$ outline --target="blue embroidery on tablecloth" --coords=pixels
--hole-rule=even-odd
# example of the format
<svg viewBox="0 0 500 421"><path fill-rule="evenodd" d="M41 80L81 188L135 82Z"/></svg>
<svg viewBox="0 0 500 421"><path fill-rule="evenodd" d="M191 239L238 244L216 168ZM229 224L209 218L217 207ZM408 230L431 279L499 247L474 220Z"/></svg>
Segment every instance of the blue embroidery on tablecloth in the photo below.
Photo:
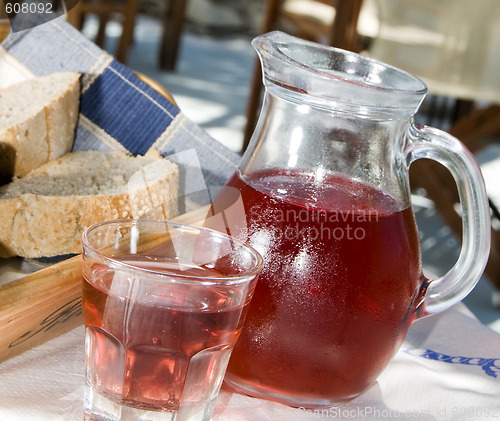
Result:
<svg viewBox="0 0 500 421"><path fill-rule="evenodd" d="M179 112L179 109L149 86L140 80L127 68L116 61L112 61L108 67L97 77L81 96L80 113L102 129L109 135L120 143L133 154L145 154L165 130Z"/></svg>
<svg viewBox="0 0 500 421"><path fill-rule="evenodd" d="M498 378L498 374L500 371L500 358L464 357L466 356L452 356L428 349L422 349L408 348L401 350L408 354L422 357L431 360L454 364L457 364L481 367L485 374L491 377Z"/></svg>

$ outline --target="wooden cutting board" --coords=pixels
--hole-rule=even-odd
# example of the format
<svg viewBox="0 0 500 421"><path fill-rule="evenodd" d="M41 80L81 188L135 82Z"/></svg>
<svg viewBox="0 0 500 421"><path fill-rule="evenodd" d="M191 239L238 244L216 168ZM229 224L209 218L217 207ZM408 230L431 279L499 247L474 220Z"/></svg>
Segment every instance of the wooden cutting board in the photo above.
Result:
<svg viewBox="0 0 500 421"><path fill-rule="evenodd" d="M70 330L83 323L81 306L82 270L82 255L78 255L10 282L0 287L0 362L19 354ZM204 220L207 213L208 207L203 207L172 219L179 222L192 223L199 223Z"/></svg>

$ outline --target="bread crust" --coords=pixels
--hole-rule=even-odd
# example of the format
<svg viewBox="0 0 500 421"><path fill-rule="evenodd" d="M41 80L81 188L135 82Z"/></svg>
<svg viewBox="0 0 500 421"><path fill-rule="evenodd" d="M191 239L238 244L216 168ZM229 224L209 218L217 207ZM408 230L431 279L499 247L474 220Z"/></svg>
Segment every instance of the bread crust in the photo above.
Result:
<svg viewBox="0 0 500 421"><path fill-rule="evenodd" d="M24 176L32 169L39 167L48 161L49 151L47 136L46 116L44 111L41 110L24 121L0 131L0 183L9 181L14 176Z"/></svg>
<svg viewBox="0 0 500 421"><path fill-rule="evenodd" d="M69 85L61 98L54 99L45 107L49 154L47 162L63 155L71 151L73 145L76 125L78 120L79 112L80 84L80 74L73 72L73 79Z"/></svg>
<svg viewBox="0 0 500 421"><path fill-rule="evenodd" d="M8 183L13 177L23 177L30 171L51 160L68 153L72 148L79 111L79 102L80 92L79 73L67 72L36 78L13 85L0 91L0 111L10 115L0 122L0 184ZM32 99L29 95L39 89L50 87L51 84L55 85L54 92L50 95Z"/></svg>
<svg viewBox="0 0 500 421"><path fill-rule="evenodd" d="M145 160L142 168L130 175L126 190L112 194L76 195L63 195L58 192L47 194L20 193L14 197L0 198L0 257L20 256L30 258L50 257L81 252L81 235L86 228L98 222L122 218L135 218L168 219L177 215L178 181L178 168L167 160L160 160ZM28 178L45 176L53 171L56 177L60 177L60 168L55 166L51 162L64 162L64 157L50 162L29 174ZM66 155L79 155L79 162L85 155L91 160L95 151L89 151ZM116 152L112 152L109 159L116 159ZM147 176L153 171L153 176Z"/></svg>

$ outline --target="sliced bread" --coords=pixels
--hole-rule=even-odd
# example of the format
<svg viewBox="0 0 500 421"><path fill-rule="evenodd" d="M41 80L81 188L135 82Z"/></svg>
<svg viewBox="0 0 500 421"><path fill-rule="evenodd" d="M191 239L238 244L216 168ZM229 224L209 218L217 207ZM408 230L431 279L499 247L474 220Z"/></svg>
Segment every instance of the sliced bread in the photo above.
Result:
<svg viewBox="0 0 500 421"><path fill-rule="evenodd" d="M9 182L13 176L23 177L31 170L51 160L68 153L72 148L79 111L80 85L79 80L81 74L72 72L63 72L46 76L33 78L10 86L0 91L0 185Z"/></svg>
<svg viewBox="0 0 500 421"><path fill-rule="evenodd" d="M178 179L178 170L176 165L165 159L155 159L144 157L133 157L120 152L81 151L67 154L34 170L24 177L4 186L0 187L0 257L7 257L16 255L31 258L48 257L81 252L80 238L84 229L95 223L110 219L144 217L158 219L169 219L177 214Z"/></svg>

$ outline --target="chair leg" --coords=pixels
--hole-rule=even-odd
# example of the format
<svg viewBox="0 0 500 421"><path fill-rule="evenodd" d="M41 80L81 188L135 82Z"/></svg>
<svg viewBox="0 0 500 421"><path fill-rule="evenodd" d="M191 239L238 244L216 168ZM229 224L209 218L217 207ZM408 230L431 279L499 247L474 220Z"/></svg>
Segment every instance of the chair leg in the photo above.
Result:
<svg viewBox="0 0 500 421"><path fill-rule="evenodd" d="M335 20L331 28L330 45L347 50L354 51L359 51L358 36L357 28L359 16L361 11L363 0L353 0L345 1L339 0L336 5L336 11Z"/></svg>
<svg viewBox="0 0 500 421"><path fill-rule="evenodd" d="M98 31L96 37L95 43L100 47L103 48L105 40L105 37L106 27L109 20L110 14L108 11L105 10L98 14L99 20L99 24ZM104 0L105 4L112 0Z"/></svg>
<svg viewBox="0 0 500 421"><path fill-rule="evenodd" d="M178 53L180 40L185 18L185 12L187 5L187 0L168 0L167 7L164 17L163 28L163 33L160 46L160 56L159 60L161 69L171 71L175 69Z"/></svg>
<svg viewBox="0 0 500 421"><path fill-rule="evenodd" d="M243 139L242 152L244 152L247 148L256 125L258 110L260 103L262 88L262 73L260 61L257 59L254 65L254 69L251 84L247 106L246 115L246 122Z"/></svg>
<svg viewBox="0 0 500 421"><path fill-rule="evenodd" d="M124 17L122 27L122 34L119 43L116 56L117 60L125 64L127 61L128 53L129 49L133 42L134 31L135 25L135 20L137 12L138 6L138 0L127 0L125 7Z"/></svg>
<svg viewBox="0 0 500 421"><path fill-rule="evenodd" d="M85 16L81 2L78 2L72 9L68 11L67 16L67 21L77 29L80 31L83 27Z"/></svg>
<svg viewBox="0 0 500 421"><path fill-rule="evenodd" d="M242 151L243 153L247 147L256 124L258 110L260 103L262 88L262 75L260 61L257 59L254 65L253 75L250 88L249 100L247 104L246 118L247 119L244 131ZM272 30L276 25L276 24L281 6L281 0L268 0L263 22L261 26L260 33L266 33Z"/></svg>

